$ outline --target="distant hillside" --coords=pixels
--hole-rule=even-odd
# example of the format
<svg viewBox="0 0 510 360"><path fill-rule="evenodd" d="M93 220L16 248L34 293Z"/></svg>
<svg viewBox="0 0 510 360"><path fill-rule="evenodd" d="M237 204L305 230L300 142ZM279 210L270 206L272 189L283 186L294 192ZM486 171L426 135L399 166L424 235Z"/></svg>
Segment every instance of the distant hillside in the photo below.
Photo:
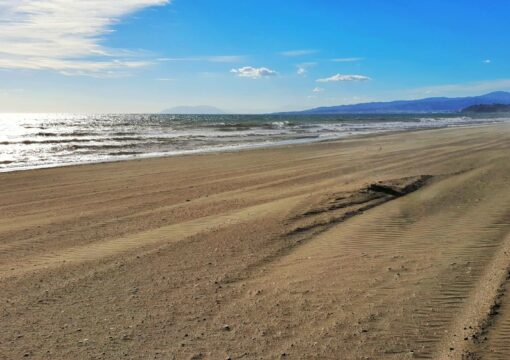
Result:
<svg viewBox="0 0 510 360"><path fill-rule="evenodd" d="M462 110L462 112L473 113L497 113L501 112L510 113L510 105L504 104L476 104L478 105L473 105L466 108Z"/></svg>
<svg viewBox="0 0 510 360"><path fill-rule="evenodd" d="M510 105L510 92L499 91L484 95L471 97L460 97L456 98L438 97L428 98L416 100L365 103L350 105L344 105L328 107L321 107L302 111L285 113L288 114L366 114L391 113L444 113L459 112L468 107L475 105L498 104Z"/></svg>
<svg viewBox="0 0 510 360"><path fill-rule="evenodd" d="M160 112L163 114L224 114L225 112L213 106L200 105L202 106L180 106L167 109Z"/></svg>

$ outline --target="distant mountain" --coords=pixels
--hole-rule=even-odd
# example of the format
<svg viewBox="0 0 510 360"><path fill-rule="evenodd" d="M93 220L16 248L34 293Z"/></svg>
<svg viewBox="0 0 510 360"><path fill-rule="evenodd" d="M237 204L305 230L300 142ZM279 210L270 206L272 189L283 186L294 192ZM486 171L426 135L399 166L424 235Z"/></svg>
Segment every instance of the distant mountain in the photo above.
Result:
<svg viewBox="0 0 510 360"><path fill-rule="evenodd" d="M499 91L479 96L451 98L443 97L437 97L414 100L405 100L386 102L377 102L335 106L329 107L320 107L308 110L293 112L288 112L284 114L367 114L390 113L444 113L459 112L468 107L474 105L499 104L510 105L510 92Z"/></svg>
<svg viewBox="0 0 510 360"><path fill-rule="evenodd" d="M462 112L467 113L510 113L510 105L502 104L485 104L481 105L479 104L477 105L473 105L466 108L462 110Z"/></svg>
<svg viewBox="0 0 510 360"><path fill-rule="evenodd" d="M200 105L202 106L180 106L167 109L160 112L163 114L224 114L225 112L213 106Z"/></svg>

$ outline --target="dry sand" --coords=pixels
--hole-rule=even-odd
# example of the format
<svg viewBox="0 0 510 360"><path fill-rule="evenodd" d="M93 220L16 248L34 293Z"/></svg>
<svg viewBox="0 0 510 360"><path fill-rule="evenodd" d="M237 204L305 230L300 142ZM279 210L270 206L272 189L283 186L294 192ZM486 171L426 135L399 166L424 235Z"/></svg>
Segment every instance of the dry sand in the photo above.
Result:
<svg viewBox="0 0 510 360"><path fill-rule="evenodd" d="M508 124L472 128L435 130L382 135L324 143L230 153L151 159L0 174L0 359L412 359L510 359L510 295L506 294L510 259L510 128Z"/></svg>

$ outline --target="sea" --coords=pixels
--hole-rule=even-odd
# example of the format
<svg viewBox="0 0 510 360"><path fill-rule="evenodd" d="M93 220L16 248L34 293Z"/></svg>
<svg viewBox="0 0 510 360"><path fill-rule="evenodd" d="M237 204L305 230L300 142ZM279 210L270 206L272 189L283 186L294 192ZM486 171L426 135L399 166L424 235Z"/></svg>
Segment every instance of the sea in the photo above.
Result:
<svg viewBox="0 0 510 360"><path fill-rule="evenodd" d="M409 130L473 126L510 121L510 116L494 115L462 116L458 114L374 115L172 115L150 114L42 114L0 114L0 172L88 163L115 161L140 158L239 150L340 139L360 135Z"/></svg>

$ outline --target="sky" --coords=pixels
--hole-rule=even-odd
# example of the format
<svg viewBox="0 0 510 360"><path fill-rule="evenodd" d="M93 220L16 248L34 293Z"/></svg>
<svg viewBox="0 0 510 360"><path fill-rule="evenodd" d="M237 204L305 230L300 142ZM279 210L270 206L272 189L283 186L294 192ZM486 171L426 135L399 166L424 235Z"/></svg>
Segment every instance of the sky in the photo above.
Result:
<svg viewBox="0 0 510 360"><path fill-rule="evenodd" d="M0 112L148 113L176 106L210 105L234 113L261 113L365 102L443 96L465 96L510 89L510 37L508 17L510 6L509 0L433 0L421 1L399 0L291 0L214 0L0 0Z"/></svg>

